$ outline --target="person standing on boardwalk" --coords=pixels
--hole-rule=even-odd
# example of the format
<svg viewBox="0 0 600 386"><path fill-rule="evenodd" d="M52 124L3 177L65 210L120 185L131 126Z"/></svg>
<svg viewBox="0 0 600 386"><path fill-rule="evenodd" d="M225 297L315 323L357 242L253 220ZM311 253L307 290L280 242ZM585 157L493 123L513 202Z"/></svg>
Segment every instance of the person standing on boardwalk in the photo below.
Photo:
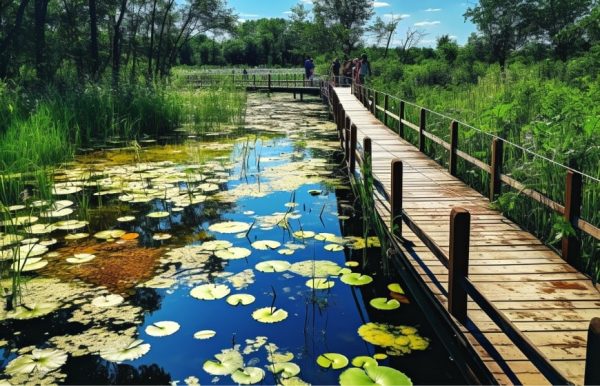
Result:
<svg viewBox="0 0 600 386"><path fill-rule="evenodd" d="M340 70L341 66L340 61L336 58L335 58L331 65L330 70L331 75L333 78L334 84L337 86L339 83Z"/></svg>
<svg viewBox="0 0 600 386"><path fill-rule="evenodd" d="M359 71L358 69L359 80L360 84L364 84L366 76L371 76L371 70L370 63L366 54L362 53L361 59L359 63Z"/></svg>
<svg viewBox="0 0 600 386"><path fill-rule="evenodd" d="M342 67L343 84L347 85L351 84L352 76L352 61L346 56L345 55Z"/></svg>
<svg viewBox="0 0 600 386"><path fill-rule="evenodd" d="M314 63L312 59L313 58L308 57L307 58L304 63L305 73L305 79L308 81L312 81L312 77L314 69Z"/></svg>

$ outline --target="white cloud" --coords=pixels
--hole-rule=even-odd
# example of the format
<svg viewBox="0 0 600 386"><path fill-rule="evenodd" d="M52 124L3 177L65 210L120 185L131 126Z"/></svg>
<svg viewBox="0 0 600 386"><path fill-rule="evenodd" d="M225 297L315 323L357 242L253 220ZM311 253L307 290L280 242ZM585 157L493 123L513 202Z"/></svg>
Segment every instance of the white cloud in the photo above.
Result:
<svg viewBox="0 0 600 386"><path fill-rule="evenodd" d="M437 25L441 23L440 21L422 21L414 24L414 26L421 27L428 27Z"/></svg>
<svg viewBox="0 0 600 386"><path fill-rule="evenodd" d="M284 11L283 14L290 15L294 13L291 11Z"/></svg>
<svg viewBox="0 0 600 386"><path fill-rule="evenodd" d="M408 14L400 14L402 15L388 13L383 15L383 19L388 20L401 20L410 17L410 15Z"/></svg>
<svg viewBox="0 0 600 386"><path fill-rule="evenodd" d="M372 3L374 8L390 7L390 4L386 2L377 1L375 1Z"/></svg>
<svg viewBox="0 0 600 386"><path fill-rule="evenodd" d="M424 10L426 12L438 12L443 10L440 8L429 8Z"/></svg>
<svg viewBox="0 0 600 386"><path fill-rule="evenodd" d="M252 18L258 18L261 16L257 14L240 14L239 16L243 18L247 18L245 19Z"/></svg>
<svg viewBox="0 0 600 386"><path fill-rule="evenodd" d="M300 0L300 3L308 5L312 5L313 3L313 1L311 0Z"/></svg>

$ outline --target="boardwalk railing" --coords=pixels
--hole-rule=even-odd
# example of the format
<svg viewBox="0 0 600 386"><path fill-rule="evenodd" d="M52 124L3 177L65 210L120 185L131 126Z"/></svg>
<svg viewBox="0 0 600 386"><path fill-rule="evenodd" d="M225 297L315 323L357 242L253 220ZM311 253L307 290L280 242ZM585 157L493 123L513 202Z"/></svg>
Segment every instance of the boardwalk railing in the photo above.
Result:
<svg viewBox="0 0 600 386"><path fill-rule="evenodd" d="M471 330L468 315L467 304L469 296L484 311L497 326L552 384L572 384L568 377L551 362L482 292L469 277L470 212L462 208L453 208L450 217L449 251L447 253L423 230L415 222L402 207L403 165L400 159L393 159L391 167L391 195L386 198L390 206L390 233L393 241L399 240L402 233L403 221L410 229L429 249L433 254L448 270L448 310L453 317L471 332L478 333ZM457 131L458 125L454 120L450 128L452 140L448 143L426 131L425 115L422 111L419 126L403 119L404 104L402 100L398 116L387 109L390 96L385 95L383 109L378 104L378 94L364 87L354 87L355 94L371 112L382 111L386 122L388 116L398 121L400 129L405 126L419 133L421 146L425 137L451 149L449 164L451 174L457 156L480 167L491 174L496 173L498 177L513 180L499 172L497 152L503 150L496 140L492 146L496 147L500 146L500 150L496 149L496 157L492 157L492 165L488 165L456 149ZM329 88L329 102L338 131L350 172L354 174L357 163L367 174L372 174L371 162L363 162L371 159L372 140L368 137L364 138L362 153L357 150L357 126L351 122L330 83ZM585 373L585 384L600 384L600 318L593 318L589 326ZM590 225L583 225L582 231L591 230L591 234L597 236L598 229ZM577 174L573 170L569 170L567 179L568 183L574 184L572 176ZM535 199L537 193L529 192L529 196ZM566 198L572 207L573 198ZM570 190L577 189L576 185L571 185ZM544 197L543 202L552 201ZM567 214L567 207L562 207ZM490 351L491 357L496 355ZM543 196L537 192L539 198Z"/></svg>
<svg viewBox="0 0 600 386"><path fill-rule="evenodd" d="M276 73L244 74L235 73L229 74L192 74L186 76L187 82L197 87L213 86L228 83L233 85L250 89L264 89L268 90L287 89L303 89L320 90L324 79L320 77L316 76L311 80L306 78L305 74L293 73Z"/></svg>
<svg viewBox="0 0 600 386"><path fill-rule="evenodd" d="M600 229L590 221L600 222L600 214L597 206L600 201L600 180L562 165L489 133L485 133L470 126L406 101L361 85L353 85L353 93L364 105L370 111L387 126L398 133L402 138L415 141L420 151L432 156L437 162L448 167L450 174L458 177L457 168L459 162L471 168L482 176L488 186L478 186L472 179L460 177L487 195L492 202L509 189L514 189L520 197L524 197L563 217L565 227L571 226L572 230L565 229L562 233L561 252L563 259L578 269L585 271L585 265L582 259L582 240L586 239L586 250L589 256L587 271L595 281L600 270L600 251L598 247L600 239ZM525 171L521 162L532 159L543 163L553 177L563 174L565 183L561 186L545 186L546 190L554 193L552 198L530 186L532 185L543 186L548 183L526 183L517 179L516 174L526 179L535 178ZM547 224L546 232L531 229L541 237L548 238L548 234L554 231L551 226L555 219L550 217L541 217L540 222ZM509 152L517 158L508 166L506 156ZM519 224L532 229L533 224L517 220ZM469 128L470 132L465 134L459 127ZM489 158L489 162L484 162L480 158ZM584 193L588 198L588 202L584 202ZM472 149L470 142L477 142ZM585 219L581 216L588 215L590 219ZM558 197L562 191L564 197ZM595 194L597 200L591 200ZM469 135L475 138L465 138ZM409 107L411 112L409 121ZM582 213L582 207L586 213Z"/></svg>

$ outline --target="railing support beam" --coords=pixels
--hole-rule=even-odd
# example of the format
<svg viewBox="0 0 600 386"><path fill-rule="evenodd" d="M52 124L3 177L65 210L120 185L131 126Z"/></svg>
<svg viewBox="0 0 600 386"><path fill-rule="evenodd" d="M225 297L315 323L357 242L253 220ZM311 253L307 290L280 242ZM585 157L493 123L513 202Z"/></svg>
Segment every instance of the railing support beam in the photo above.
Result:
<svg viewBox="0 0 600 386"><path fill-rule="evenodd" d="M357 134L357 126L353 123L351 124L350 135L349 158L349 165L350 173L354 174L356 162L356 156Z"/></svg>
<svg viewBox="0 0 600 386"><path fill-rule="evenodd" d="M600 318L596 317L590 321L588 332L585 369L584 384L587 385L596 385L600 384Z"/></svg>
<svg viewBox="0 0 600 386"><path fill-rule="evenodd" d="M451 124L450 146L449 165L449 172L452 176L456 176L457 160L458 136L458 122L453 120Z"/></svg>
<svg viewBox="0 0 600 386"><path fill-rule="evenodd" d="M399 110L399 121L398 132L400 137L404 139L404 125L403 121L405 118L405 103L404 101L400 101Z"/></svg>
<svg viewBox="0 0 600 386"><path fill-rule="evenodd" d="M566 178L565 203L565 209L564 218L572 225L573 229L577 229L581 211L582 197L582 174L568 170ZM562 258L574 267L579 267L581 264L581 244L577 234L573 235L565 235L562 239Z"/></svg>
<svg viewBox="0 0 600 386"><path fill-rule="evenodd" d="M469 261L470 218L470 214L466 209L453 207L450 218L449 262L448 303L448 310L458 321L465 325L467 321L467 292L463 284L463 278L468 277Z"/></svg>
<svg viewBox="0 0 600 386"><path fill-rule="evenodd" d="M426 111L423 107L420 110L419 132L419 150L420 152L424 152L425 146L425 137L424 133L426 129Z"/></svg>
<svg viewBox="0 0 600 386"><path fill-rule="evenodd" d="M391 205L391 216L390 223L392 234L401 237L402 233L403 187L403 162L397 158L392 160L391 165L391 199L390 197Z"/></svg>
<svg viewBox="0 0 600 386"><path fill-rule="evenodd" d="M503 156L503 140L499 138L494 138L492 143L491 154L491 176L490 183L489 200L494 201L501 192L501 179Z"/></svg>

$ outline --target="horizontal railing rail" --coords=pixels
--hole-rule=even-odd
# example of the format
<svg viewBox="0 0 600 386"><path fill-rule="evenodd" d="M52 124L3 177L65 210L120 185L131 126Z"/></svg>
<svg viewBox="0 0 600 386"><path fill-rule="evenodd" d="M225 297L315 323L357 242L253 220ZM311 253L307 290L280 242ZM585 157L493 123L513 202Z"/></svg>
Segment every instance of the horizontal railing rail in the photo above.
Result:
<svg viewBox="0 0 600 386"><path fill-rule="evenodd" d="M581 242L582 236L578 236L578 231L600 242L600 228L581 217L583 181L582 176L592 183L600 185L600 181L596 178L559 163L492 134L484 132L471 126L396 97L359 84L353 84L353 93L371 113L380 112L383 116L383 123L389 127L388 120L392 119L398 123L393 129L399 133L401 137L405 137L405 128L412 130L418 135L419 150L424 152L425 138L440 146L449 153L448 166L450 173L456 177L456 169L457 159L461 159L488 174L490 179L488 196L492 202L500 195L502 183L506 185L564 217L576 232L575 235L565 232L562 238L561 252L563 259L576 267L582 267L581 254ZM503 172L503 152L505 144L521 149L529 155L549 162L563 169L566 175L565 192L565 205L561 204ZM489 137L491 149L491 160L489 164L464 151L458 149L458 125L476 130ZM445 140L427 130L426 113L433 113L452 121L449 127L450 141ZM407 104L419 110L419 124L413 123L406 119L405 114ZM390 100L395 100L398 105L398 112L391 111L389 107ZM379 105L383 99L383 106Z"/></svg>
<svg viewBox="0 0 600 386"><path fill-rule="evenodd" d="M447 254L424 230L422 230L403 208L402 196L403 182L403 165L401 160L393 159L391 167L391 194L384 199L390 204L390 229L392 235L401 239L403 221L410 229L448 270L448 311L466 328L470 331L467 307L468 296L485 312L496 325L552 384L574 384L568 377L559 369L498 309L493 304L469 278L470 212L461 208L453 208L450 217L450 228L449 249ZM369 137L364 138L362 153L357 150L357 128L345 111L330 82L328 87L329 103L338 131L341 144L345 152L345 158L350 172L353 176L358 165L360 169L367 167L363 172L371 174L370 163L364 164L365 160L371 160L372 143ZM600 318L594 318L590 323L586 358L585 384L600 384L600 374L595 363L600 359ZM370 103L370 97L365 96L364 91L359 91L357 96L370 111L377 110L376 97ZM457 125L454 121L451 126L452 138L451 143L447 143L441 139L434 137L451 149L455 149ZM425 129L424 120L417 126L401 118L399 122L422 133ZM455 165L457 155L461 156L460 152L454 152L450 160L450 169ZM490 173L494 171L495 165L485 165L484 170L488 168ZM367 90L361 86L355 86L355 90ZM382 110L388 115L387 107ZM403 116L401 107L399 117Z"/></svg>

